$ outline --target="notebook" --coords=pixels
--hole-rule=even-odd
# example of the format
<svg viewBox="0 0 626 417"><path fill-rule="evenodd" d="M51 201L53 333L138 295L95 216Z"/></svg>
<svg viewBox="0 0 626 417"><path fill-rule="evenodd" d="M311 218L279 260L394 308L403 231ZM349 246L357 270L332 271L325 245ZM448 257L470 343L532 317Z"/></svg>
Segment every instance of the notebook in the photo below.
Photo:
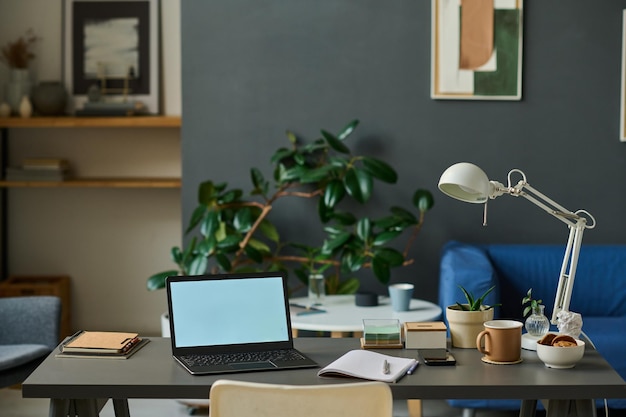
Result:
<svg viewBox="0 0 626 417"><path fill-rule="evenodd" d="M172 354L176 361L193 375L314 367L318 367L315 362L294 348L288 304L286 275L282 272L262 273L186 276L173 276L168 278L166 284L171 335Z"/></svg>

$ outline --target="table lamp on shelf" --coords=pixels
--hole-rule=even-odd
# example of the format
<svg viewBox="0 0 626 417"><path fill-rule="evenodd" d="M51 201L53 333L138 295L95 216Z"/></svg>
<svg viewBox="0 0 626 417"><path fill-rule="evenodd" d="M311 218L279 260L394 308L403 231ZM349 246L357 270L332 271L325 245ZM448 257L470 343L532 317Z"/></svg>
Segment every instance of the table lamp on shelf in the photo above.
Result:
<svg viewBox="0 0 626 417"><path fill-rule="evenodd" d="M476 165L465 162L461 162L453 165L446 169L441 176L438 186L443 193L458 200L471 203L485 204L484 211L483 225L487 226L487 201L506 194L516 197L523 197L566 224L570 230L559 278L551 320L551 324L557 324L558 314L562 311L567 312L569 308L581 244L584 230L594 228L596 224L595 218L585 210L569 211L529 185L526 180L526 176L520 169L513 169L508 174L508 183L506 187L501 183L496 181L490 181L484 171ZM525 333L523 343L524 348L534 349L536 339ZM513 174L518 174L522 177L515 185L511 184Z"/></svg>

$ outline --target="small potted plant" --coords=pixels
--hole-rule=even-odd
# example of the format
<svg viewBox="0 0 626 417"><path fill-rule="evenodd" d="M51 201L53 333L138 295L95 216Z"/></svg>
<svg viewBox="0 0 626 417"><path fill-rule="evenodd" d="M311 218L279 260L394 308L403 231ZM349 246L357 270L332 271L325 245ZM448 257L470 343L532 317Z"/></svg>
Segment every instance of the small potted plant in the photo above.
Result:
<svg viewBox="0 0 626 417"><path fill-rule="evenodd" d="M476 339L478 335L483 329L483 323L493 319L494 315L494 306L484 304L485 298L494 290L495 286L491 287L480 296L477 297L463 287L459 286L465 297L465 303L458 302L446 308L446 315L450 331L452 346L460 348L476 348Z"/></svg>
<svg viewBox="0 0 626 417"><path fill-rule="evenodd" d="M526 305L523 311L523 315L524 317L528 316L525 322L525 328L529 335L537 339L543 337L549 330L550 324L549 319L545 316L544 311L545 307L542 303L542 299L533 299L532 294L532 288L530 288L525 296L522 300L522 306Z"/></svg>

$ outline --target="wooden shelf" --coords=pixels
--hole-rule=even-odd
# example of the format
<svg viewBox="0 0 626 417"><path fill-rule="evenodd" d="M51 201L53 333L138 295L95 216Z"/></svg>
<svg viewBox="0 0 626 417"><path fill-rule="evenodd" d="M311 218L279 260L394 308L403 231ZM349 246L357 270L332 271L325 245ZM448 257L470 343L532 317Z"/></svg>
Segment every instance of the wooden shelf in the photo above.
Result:
<svg viewBox="0 0 626 417"><path fill-rule="evenodd" d="M61 181L0 181L0 187L5 188L101 188L181 188L181 181L179 178L84 178Z"/></svg>
<svg viewBox="0 0 626 417"><path fill-rule="evenodd" d="M117 117L80 117L60 116L58 117L38 117L24 118L16 117L0 118L0 128L78 128L82 127L89 128L95 127L118 128L146 128L150 127L163 128L177 128L181 126L181 117L177 116L139 116Z"/></svg>

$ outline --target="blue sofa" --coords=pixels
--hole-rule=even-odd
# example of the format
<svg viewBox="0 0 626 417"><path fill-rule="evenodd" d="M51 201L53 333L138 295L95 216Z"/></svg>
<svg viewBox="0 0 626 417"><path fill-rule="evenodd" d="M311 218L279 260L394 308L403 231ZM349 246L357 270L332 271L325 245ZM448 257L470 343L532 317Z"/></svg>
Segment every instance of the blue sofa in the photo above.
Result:
<svg viewBox="0 0 626 417"><path fill-rule="evenodd" d="M564 245L524 245L500 244L478 245L452 241L443 246L440 266L439 303L443 309L464 299L459 285L479 296L494 284L496 289L486 298L486 304L502 304L495 311L495 317L517 319L523 321L521 301L530 287L534 298L541 299L546 306L546 314L550 319L565 249ZM626 245L583 245L580 254L569 311L581 313L583 320L583 333L588 337L603 356L622 377L626 378ZM450 400L453 406L467 408L519 409L520 401L506 400ZM626 409L626 400L608 399L609 408ZM603 404L603 400L598 398L597 403L600 408Z"/></svg>

